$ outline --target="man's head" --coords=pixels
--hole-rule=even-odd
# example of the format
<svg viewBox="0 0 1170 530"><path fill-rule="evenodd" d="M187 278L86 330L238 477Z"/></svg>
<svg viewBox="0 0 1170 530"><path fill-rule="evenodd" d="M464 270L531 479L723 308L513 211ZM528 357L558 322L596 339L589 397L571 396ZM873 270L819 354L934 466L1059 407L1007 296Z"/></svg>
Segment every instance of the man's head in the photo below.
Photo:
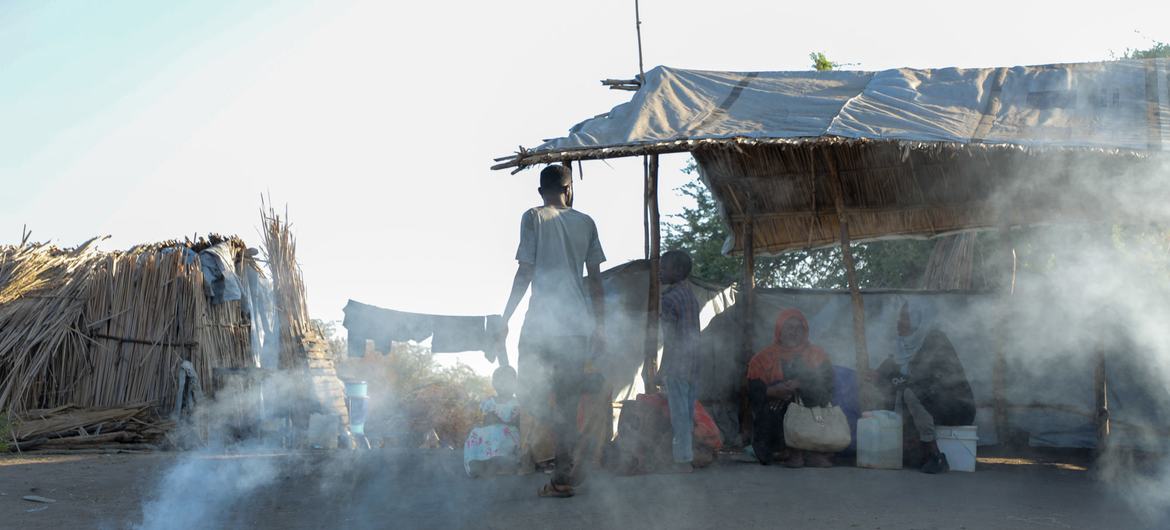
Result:
<svg viewBox="0 0 1170 530"><path fill-rule="evenodd" d="M571 207L573 202L572 173L569 167L559 164L554 164L548 166L541 171L540 178L540 186L538 190L544 201L545 205L561 207Z"/></svg>
<svg viewBox="0 0 1170 530"><path fill-rule="evenodd" d="M672 250L663 254L660 259L660 278L663 283L670 284L676 283L684 280L688 278L691 272L693 263L691 258L687 252L682 250Z"/></svg>

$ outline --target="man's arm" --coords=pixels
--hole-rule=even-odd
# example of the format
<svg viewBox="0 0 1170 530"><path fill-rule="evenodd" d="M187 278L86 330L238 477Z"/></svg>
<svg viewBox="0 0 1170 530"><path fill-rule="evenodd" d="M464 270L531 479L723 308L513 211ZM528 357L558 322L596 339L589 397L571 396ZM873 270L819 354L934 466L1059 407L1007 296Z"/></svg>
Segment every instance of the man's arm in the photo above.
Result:
<svg viewBox="0 0 1170 530"><path fill-rule="evenodd" d="M511 290L502 318L505 328L510 320L533 279L534 271L533 263L519 262L514 278Z"/></svg>
<svg viewBox="0 0 1170 530"><path fill-rule="evenodd" d="M604 290L601 278L600 267L600 263L586 263L588 286L591 298L596 327L593 338L593 347L596 353L600 353L604 352L605 346L605 321L604 298Z"/></svg>

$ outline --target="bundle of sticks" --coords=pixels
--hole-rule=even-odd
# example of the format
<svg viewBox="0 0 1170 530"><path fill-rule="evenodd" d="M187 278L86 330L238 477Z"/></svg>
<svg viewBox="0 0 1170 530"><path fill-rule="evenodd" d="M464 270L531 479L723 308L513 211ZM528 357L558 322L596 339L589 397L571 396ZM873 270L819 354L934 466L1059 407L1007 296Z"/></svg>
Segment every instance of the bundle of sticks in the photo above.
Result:
<svg viewBox="0 0 1170 530"><path fill-rule="evenodd" d="M46 409L35 409L27 411L15 420L11 432L11 440L6 441L12 451L45 450L154 450L167 442L167 433L173 427L173 423L158 417L150 403L137 403L111 408L85 408L69 405Z"/></svg>
<svg viewBox="0 0 1170 530"><path fill-rule="evenodd" d="M345 402L344 386L338 376L323 333L310 319L301 269L296 261L296 242L291 230L287 210L282 218L273 208L261 209L262 235L264 242L264 252L272 278L273 294L280 331L279 369L304 374L303 383L311 392L316 403L302 404L302 416L312 407L340 417L343 425L348 426L348 409Z"/></svg>

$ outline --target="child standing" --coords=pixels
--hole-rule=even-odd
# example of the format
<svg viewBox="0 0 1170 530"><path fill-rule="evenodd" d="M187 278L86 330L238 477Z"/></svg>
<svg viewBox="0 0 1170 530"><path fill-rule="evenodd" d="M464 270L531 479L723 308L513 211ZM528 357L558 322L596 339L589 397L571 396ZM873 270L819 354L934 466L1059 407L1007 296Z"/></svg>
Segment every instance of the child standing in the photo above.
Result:
<svg viewBox="0 0 1170 530"><path fill-rule="evenodd" d="M466 473L473 478L494 473L514 473L518 468L520 440L518 425L519 415L519 406L515 395L516 373L514 369L508 366L503 366L493 371L492 382L496 395L487 399L482 403L481 408L484 417L481 425L470 432L464 448L464 460Z"/></svg>
<svg viewBox="0 0 1170 530"><path fill-rule="evenodd" d="M666 387L672 432L673 472L690 473L693 469L693 459L694 404L697 395L699 333L699 305L687 281L692 268L692 260L685 251L673 250L662 255L660 261L660 277L664 287L661 306L661 327L663 339L662 365L659 374Z"/></svg>

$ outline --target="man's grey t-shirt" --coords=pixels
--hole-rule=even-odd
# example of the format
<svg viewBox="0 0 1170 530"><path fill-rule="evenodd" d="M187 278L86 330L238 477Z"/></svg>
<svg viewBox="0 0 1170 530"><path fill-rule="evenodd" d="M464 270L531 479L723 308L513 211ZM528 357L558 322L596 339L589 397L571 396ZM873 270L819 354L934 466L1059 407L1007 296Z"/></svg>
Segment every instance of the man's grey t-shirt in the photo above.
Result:
<svg viewBox="0 0 1170 530"><path fill-rule="evenodd" d="M529 306L521 332L522 340L549 337L590 336L594 328L594 318L583 280L585 264L601 264L605 259L594 221L587 215L570 208L560 209L548 205L528 210L522 217L520 242L516 257L518 262L533 264L534 270Z"/></svg>

